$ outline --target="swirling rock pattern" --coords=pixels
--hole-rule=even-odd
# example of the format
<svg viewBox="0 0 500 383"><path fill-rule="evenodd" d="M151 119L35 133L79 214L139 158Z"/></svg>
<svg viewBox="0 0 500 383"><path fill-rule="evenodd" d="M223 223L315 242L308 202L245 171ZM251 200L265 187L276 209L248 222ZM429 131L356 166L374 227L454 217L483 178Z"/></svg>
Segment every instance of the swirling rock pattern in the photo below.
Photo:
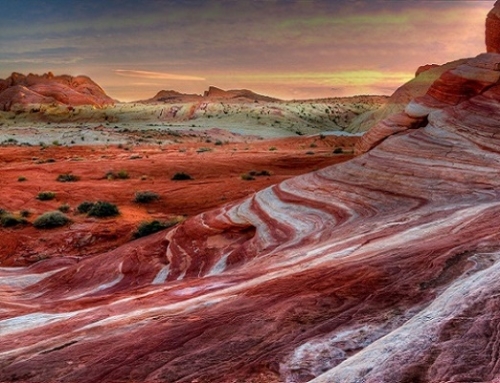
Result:
<svg viewBox="0 0 500 383"><path fill-rule="evenodd" d="M457 97L441 108L433 104L428 115L417 117L399 115L384 123L388 127L423 119L412 129L401 129L356 159L279 183L242 201L196 216L166 234L160 233L128 244L108 253L85 259L53 259L20 269L0 269L0 334L0 380L34 382L324 382L491 382L500 380L499 350L500 264L500 234L497 223L500 212L500 87L485 72L464 70L471 81L467 100ZM446 90L446 81L456 77L446 74L434 87ZM498 55L482 55L479 61L494 63Z"/></svg>

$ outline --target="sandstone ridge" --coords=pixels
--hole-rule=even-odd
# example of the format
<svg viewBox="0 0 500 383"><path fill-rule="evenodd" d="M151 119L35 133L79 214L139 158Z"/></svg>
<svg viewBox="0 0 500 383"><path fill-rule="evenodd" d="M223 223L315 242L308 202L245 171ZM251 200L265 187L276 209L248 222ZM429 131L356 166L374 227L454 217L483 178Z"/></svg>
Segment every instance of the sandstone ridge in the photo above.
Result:
<svg viewBox="0 0 500 383"><path fill-rule="evenodd" d="M158 92L153 98L139 101L136 102L145 103L178 103L210 101L212 102L217 101L244 102L276 102L280 101L279 99L259 94L247 89L233 90L225 90L212 86L201 95L195 94L186 94L178 92L174 90L163 90Z"/></svg>
<svg viewBox="0 0 500 383"><path fill-rule="evenodd" d="M371 383L416 382L499 382L498 346L500 342L500 235L498 228L500 209L500 113L499 54L489 51L443 72L424 94L408 103L403 111L377 123L358 147L360 155L352 160L278 183L242 200L200 214L169 231L126 244L116 250L83 259L52 259L23 269L0 268L0 292L3 302L0 323L2 332L0 381L143 382L268 382L305 383L358 382Z"/></svg>
<svg viewBox="0 0 500 383"><path fill-rule="evenodd" d="M103 89L87 76L72 76L66 75L54 76L51 72L41 75L12 73L12 75L5 79L0 79L0 111L8 111L16 107L21 108L27 105L33 105L48 104L73 106L88 105L100 108L108 105L112 105L116 102L107 95Z"/></svg>

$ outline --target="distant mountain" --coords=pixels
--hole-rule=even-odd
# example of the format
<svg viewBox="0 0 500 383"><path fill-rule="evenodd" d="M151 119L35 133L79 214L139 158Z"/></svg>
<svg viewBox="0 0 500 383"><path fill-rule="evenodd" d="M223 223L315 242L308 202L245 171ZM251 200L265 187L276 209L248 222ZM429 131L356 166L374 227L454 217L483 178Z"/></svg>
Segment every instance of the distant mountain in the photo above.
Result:
<svg viewBox="0 0 500 383"><path fill-rule="evenodd" d="M99 85L86 76L77 76L75 77L67 75L54 76L51 72L42 75L30 74L26 75L18 73L14 73L6 79L0 79L0 110L4 111L8 111L17 105L21 107L31 105L51 104L72 106L89 105L96 107L101 107L114 104L116 101L109 97Z"/></svg>
<svg viewBox="0 0 500 383"><path fill-rule="evenodd" d="M228 100L240 102L276 102L282 100L258 94L250 90L245 89L235 90L225 90L212 86L210 86L208 90L205 91L203 95L193 94L186 94L178 92L174 90L162 90L150 99L135 101L138 103L152 104L157 103L181 103L207 101L215 101Z"/></svg>

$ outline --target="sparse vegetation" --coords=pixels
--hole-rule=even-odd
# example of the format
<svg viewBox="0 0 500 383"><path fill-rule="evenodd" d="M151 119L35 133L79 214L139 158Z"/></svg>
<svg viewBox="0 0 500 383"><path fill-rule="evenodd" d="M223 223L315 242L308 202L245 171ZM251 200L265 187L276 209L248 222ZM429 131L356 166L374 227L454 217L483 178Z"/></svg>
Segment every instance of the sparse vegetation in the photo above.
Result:
<svg viewBox="0 0 500 383"><path fill-rule="evenodd" d="M197 149L196 152L198 153L209 152L213 150L210 148L205 147L201 147Z"/></svg>
<svg viewBox="0 0 500 383"><path fill-rule="evenodd" d="M108 171L105 176L105 178L109 180L122 179L122 180L127 179L130 177L128 172L125 170L121 170L116 173L112 171Z"/></svg>
<svg viewBox="0 0 500 383"><path fill-rule="evenodd" d="M255 180L255 177L254 177L248 173L245 173L240 176L242 180L249 181Z"/></svg>
<svg viewBox="0 0 500 383"><path fill-rule="evenodd" d="M37 217L33 223L33 226L40 229L47 229L59 227L64 226L72 221L63 213L57 210L55 211L50 211L42 214L41 216Z"/></svg>
<svg viewBox="0 0 500 383"><path fill-rule="evenodd" d="M129 178L129 174L128 173L126 170L120 170L117 174L117 178L122 179L127 179Z"/></svg>
<svg viewBox="0 0 500 383"><path fill-rule="evenodd" d="M23 182L27 180L27 178L23 176L19 176L18 178L18 182Z"/></svg>
<svg viewBox="0 0 500 383"><path fill-rule="evenodd" d="M88 213L93 206L94 206L94 202L86 201L84 201L78 205L77 210L79 213L84 214Z"/></svg>
<svg viewBox="0 0 500 383"><path fill-rule="evenodd" d="M338 147L334 149L333 152L335 154L339 154L343 153L343 149L340 147Z"/></svg>
<svg viewBox="0 0 500 383"><path fill-rule="evenodd" d="M267 170L255 171L257 170L252 170L247 173L242 174L240 177L243 180L249 181L257 179L254 177L267 176L271 176L271 173Z"/></svg>
<svg viewBox="0 0 500 383"><path fill-rule="evenodd" d="M71 173L65 173L67 174L62 174L58 175L56 181L61 182L75 182L79 180L81 178Z"/></svg>
<svg viewBox="0 0 500 383"><path fill-rule="evenodd" d="M52 200L56 197L56 193L55 193L51 191L45 191L38 193L38 194L36 198L41 201L45 201Z"/></svg>
<svg viewBox="0 0 500 383"><path fill-rule="evenodd" d="M179 221L178 220L164 221L152 220L154 221L147 221L140 223L133 235L134 238L140 238L149 235L153 234L160 231L171 227L176 225Z"/></svg>
<svg viewBox="0 0 500 383"><path fill-rule="evenodd" d="M64 213L68 213L70 210L70 205L66 203L61 205L58 208L58 210Z"/></svg>
<svg viewBox="0 0 500 383"><path fill-rule="evenodd" d="M269 149L269 151L275 151L278 149L274 146L271 146Z"/></svg>
<svg viewBox="0 0 500 383"><path fill-rule="evenodd" d="M116 205L106 201L96 201L92 206L86 215L93 217L102 218L108 217L112 217L120 214L118 207Z"/></svg>
<svg viewBox="0 0 500 383"><path fill-rule="evenodd" d="M17 216L6 211L2 209L0 209L0 225L3 227L12 227L24 224L28 223L27 222L27 221L24 217L20 216Z"/></svg>
<svg viewBox="0 0 500 383"><path fill-rule="evenodd" d="M31 213L29 210L21 210L20 213L21 217L27 218L28 217L32 214Z"/></svg>
<svg viewBox="0 0 500 383"><path fill-rule="evenodd" d="M138 191L137 193L136 191L134 198L134 202L139 203L149 203L154 201L159 200L160 196L156 193L151 191Z"/></svg>
<svg viewBox="0 0 500 383"><path fill-rule="evenodd" d="M188 174L184 172L177 172L172 176L171 180L177 181L188 180L192 180L193 178Z"/></svg>

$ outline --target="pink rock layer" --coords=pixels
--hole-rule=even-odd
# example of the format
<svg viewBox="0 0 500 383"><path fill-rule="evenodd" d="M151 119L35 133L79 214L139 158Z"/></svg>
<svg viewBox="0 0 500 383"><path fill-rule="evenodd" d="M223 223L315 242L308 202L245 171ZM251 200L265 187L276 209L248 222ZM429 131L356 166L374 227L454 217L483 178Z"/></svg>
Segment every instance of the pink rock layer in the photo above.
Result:
<svg viewBox="0 0 500 383"><path fill-rule="evenodd" d="M9 111L16 105L22 108L23 105L51 104L72 106L89 105L96 107L101 107L114 104L114 100L105 94L104 90L89 78L85 76L72 77L67 75L55 76L50 72L41 76L30 74L26 76L18 73L14 73L6 79L0 79L0 110Z"/></svg>
<svg viewBox="0 0 500 383"><path fill-rule="evenodd" d="M175 229L129 243L113 251L84 259L59 259L40 262L28 268L0 269L0 335L0 381L47 382L362 382L499 382L498 346L500 342L500 233L497 228L500 209L500 84L485 86L484 73L463 69L471 82L469 98L453 97L454 102L433 105L428 116L397 115L385 122L386 129L398 131L355 159L274 185L244 200L196 216ZM462 81L456 73L443 76L435 86L443 94ZM481 62L496 61L495 54ZM419 128L410 126L420 117Z"/></svg>

